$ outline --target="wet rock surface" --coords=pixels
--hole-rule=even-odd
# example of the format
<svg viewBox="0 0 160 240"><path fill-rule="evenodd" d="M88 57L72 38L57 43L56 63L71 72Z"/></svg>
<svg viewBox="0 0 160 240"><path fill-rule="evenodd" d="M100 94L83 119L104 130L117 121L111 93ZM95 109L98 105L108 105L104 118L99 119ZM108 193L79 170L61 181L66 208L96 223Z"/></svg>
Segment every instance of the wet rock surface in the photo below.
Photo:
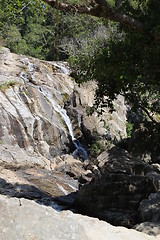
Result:
<svg viewBox="0 0 160 240"><path fill-rule="evenodd" d="M72 133L68 127L69 123L65 122L68 120L63 108L64 100L72 93L74 86L74 81L64 72L62 68L65 68L64 64L60 64L52 62L39 61L38 59L30 58L23 56L19 56L10 52L8 49L2 47L0 57L1 62L0 71L0 84L1 88L0 95L0 138L1 144L15 146L17 145L26 151L38 153L48 159L66 152L67 151L68 135Z"/></svg>

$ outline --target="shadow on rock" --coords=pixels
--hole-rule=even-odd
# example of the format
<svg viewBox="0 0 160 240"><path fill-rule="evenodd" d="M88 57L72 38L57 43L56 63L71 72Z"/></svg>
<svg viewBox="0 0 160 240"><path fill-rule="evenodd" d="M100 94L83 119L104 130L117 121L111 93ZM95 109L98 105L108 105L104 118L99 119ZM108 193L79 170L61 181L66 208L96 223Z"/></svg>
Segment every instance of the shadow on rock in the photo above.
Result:
<svg viewBox="0 0 160 240"><path fill-rule="evenodd" d="M75 203L80 212L96 217L111 223L114 225L122 225L128 227L133 227L137 223L142 221L141 216L139 208L140 203L143 199L147 199L150 194L158 191L159 186L157 180L151 177L147 176L148 173L154 171L154 167L151 166L143 161L131 156L128 152L124 150L117 147L113 147L109 150L104 152L99 156L95 162L101 172L89 183L81 187L81 188L77 195Z"/></svg>
<svg viewBox="0 0 160 240"><path fill-rule="evenodd" d="M14 184L9 183L5 180L1 178L0 179L0 194L2 195L6 195L10 197L23 198L31 200L33 200L38 203L42 205L49 206L53 208L58 211L60 211L66 209L70 209L72 206L75 196L76 193L72 193L67 195L57 197L52 197L51 195L44 192L37 187L33 185L23 184L16 183Z"/></svg>

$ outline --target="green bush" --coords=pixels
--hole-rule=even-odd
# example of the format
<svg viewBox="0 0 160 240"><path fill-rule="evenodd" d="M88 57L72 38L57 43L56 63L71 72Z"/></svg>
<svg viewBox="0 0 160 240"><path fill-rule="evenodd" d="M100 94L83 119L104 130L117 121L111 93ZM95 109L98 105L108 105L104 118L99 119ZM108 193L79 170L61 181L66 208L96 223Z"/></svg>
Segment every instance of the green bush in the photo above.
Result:
<svg viewBox="0 0 160 240"><path fill-rule="evenodd" d="M133 124L129 122L128 123L127 121L126 126L127 137L130 138L132 134L134 124Z"/></svg>
<svg viewBox="0 0 160 240"><path fill-rule="evenodd" d="M102 140L96 140L95 142L91 144L89 148L90 156L91 157L95 158L96 157L104 151L106 150L107 146L106 142Z"/></svg>

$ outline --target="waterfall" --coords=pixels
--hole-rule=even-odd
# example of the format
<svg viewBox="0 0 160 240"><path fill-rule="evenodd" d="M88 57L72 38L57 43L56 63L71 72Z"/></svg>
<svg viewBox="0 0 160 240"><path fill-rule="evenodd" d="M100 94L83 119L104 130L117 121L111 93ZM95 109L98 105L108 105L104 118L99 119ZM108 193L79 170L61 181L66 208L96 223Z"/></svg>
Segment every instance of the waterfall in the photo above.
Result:
<svg viewBox="0 0 160 240"><path fill-rule="evenodd" d="M47 90L39 86L33 86L37 88L48 100L52 105L53 109L58 113L59 113L62 118L64 121L68 129L68 130L73 142L75 140L73 132L72 125L71 121L66 112L66 110L56 103L57 102L53 99L53 95L52 93L48 88ZM20 60L21 63L27 65L28 67L28 71L32 79L32 83L36 82L33 78L33 74L35 70L35 65L30 62L28 58L24 58ZM69 74L69 70L65 67L62 65L54 63L53 65L54 65L59 68L60 68L61 72L66 73L64 74ZM20 76L27 84L29 82L27 78L27 74L23 72L22 72ZM51 76L47 75L48 78ZM55 91L57 91L56 89Z"/></svg>
<svg viewBox="0 0 160 240"><path fill-rule="evenodd" d="M20 62L25 65L27 65L28 69L28 73L30 74L26 74L25 72L21 72L20 77L27 83L30 81L35 84L36 84L36 80L34 80L33 74L35 70L36 66L35 68L35 65L30 62L28 58L23 58L19 60L21 61Z"/></svg>
<svg viewBox="0 0 160 240"><path fill-rule="evenodd" d="M66 110L56 103L57 102L53 99L53 95L51 91L43 89L44 88L40 88L40 90L43 94L49 101L52 105L52 106L56 112L60 114L66 125L68 129L70 135L72 139L73 142L75 140L73 132L72 125L71 121L66 112Z"/></svg>
<svg viewBox="0 0 160 240"><path fill-rule="evenodd" d="M88 155L86 150L85 149L78 140L76 140L73 133L72 124L70 119L67 114L65 109L64 109L59 105L56 102L53 98L53 95L51 91L44 89L40 88L40 90L43 94L49 101L52 105L55 111L59 113L66 124L67 127L69 131L69 133L72 139L72 141L76 149L75 150L72 155L75 157L77 157L84 161L88 159Z"/></svg>
<svg viewBox="0 0 160 240"><path fill-rule="evenodd" d="M60 72L65 74L68 75L70 74L70 71L67 67L63 66L59 61L58 63L54 62L53 65L58 68Z"/></svg>
<svg viewBox="0 0 160 240"><path fill-rule="evenodd" d="M57 182L56 184L61 191L66 195L70 194L59 184Z"/></svg>
<svg viewBox="0 0 160 240"><path fill-rule="evenodd" d="M88 155L86 150L85 149L78 140L75 139L73 132L72 125L71 121L66 112L66 110L56 103L57 102L53 99L53 95L51 91L47 89L47 90L43 88L39 88L39 89L47 99L48 99L55 111L59 113L66 124L67 127L69 131L69 133L72 139L72 141L76 149L75 150L72 154L75 157L77 157L84 161L88 159Z"/></svg>
<svg viewBox="0 0 160 240"><path fill-rule="evenodd" d="M60 115L64 121L67 127L73 143L76 149L75 150L72 154L75 157L79 158L84 161L88 159L88 155L86 150L85 149L78 140L75 139L74 135L71 121L65 109L63 108L54 100L52 91L48 88L43 86L43 87L35 85L36 81L33 76L34 72L36 68L35 65L30 62L28 58L24 58L20 60L22 64L24 64L28 66L28 71L31 83L29 83L28 77L26 73L22 72L20 76L25 82L33 87L37 88L50 103L55 111L60 114ZM59 69L61 73L68 74L69 74L69 70L61 64L60 63L58 64L54 62L53 65ZM57 90L55 89L55 94L62 94ZM47 73L47 77L50 79L48 80L52 80L52 79Z"/></svg>
<svg viewBox="0 0 160 240"><path fill-rule="evenodd" d="M74 139L73 142L73 143L75 147L76 148L74 152L72 153L73 157L77 157L83 160L84 161L88 159L88 155L86 150L85 149L81 144L79 141L79 140Z"/></svg>

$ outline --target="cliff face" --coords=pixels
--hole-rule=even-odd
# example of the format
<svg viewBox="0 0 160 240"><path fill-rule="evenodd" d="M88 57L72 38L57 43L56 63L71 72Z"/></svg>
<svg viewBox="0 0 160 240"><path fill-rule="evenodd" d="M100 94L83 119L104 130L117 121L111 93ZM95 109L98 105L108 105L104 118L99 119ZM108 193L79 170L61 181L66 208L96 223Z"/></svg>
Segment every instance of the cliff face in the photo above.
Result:
<svg viewBox="0 0 160 240"><path fill-rule="evenodd" d="M92 137L97 136L103 137L108 131L104 126L104 122L95 114L87 120L86 107L93 105L94 99L95 83L92 82L79 87L70 76L70 71L65 63L41 61L31 57L17 55L12 53L6 48L1 48L0 51L0 144L0 166L1 170L0 179L2 176L2 187L0 191L5 194L11 191L10 196L18 196L17 190L13 191L13 185L8 185L8 181L14 181L21 189L21 197L34 198L37 188L46 193L51 193L51 198L62 195L67 192L69 194L77 189L77 182L70 183L69 176L79 179L83 183L91 179L93 173L85 168L82 162L69 155L64 155L67 153L72 153L74 149L71 143L76 138L83 136L83 139L87 137L86 132ZM19 186L20 182L27 183L29 186L33 184L37 187L33 189L32 197L26 195L25 186ZM52 176L54 170L60 174L56 178ZM121 132L125 132L125 123L121 127ZM125 110L121 117L125 120ZM62 177L63 174L68 176Z"/></svg>
<svg viewBox="0 0 160 240"><path fill-rule="evenodd" d="M0 55L0 122L0 145L1 149L5 145L8 149L12 148L12 153L15 148L15 152L24 150L30 154L38 154L49 159L66 151L66 146L69 141L68 138L68 134L72 135L71 123L63 107L64 101L72 92L74 87L74 82L68 75L69 72L65 66L61 64L51 63L23 56L19 56L10 52L8 49L2 47Z"/></svg>
<svg viewBox="0 0 160 240"><path fill-rule="evenodd" d="M113 115L105 113L101 118L95 114L87 119L86 108L92 106L94 101L94 97L95 83L84 84L80 89L69 75L70 72L65 63L40 61L31 57L21 56L12 53L6 48L1 48L0 57L0 142L1 151L4 156L5 160L12 158L19 162L19 155L25 155L26 160L28 153L31 157L30 162L39 163L44 161L43 156L48 165L48 160L58 155L68 152L69 139L73 141L74 135L77 137L79 132L81 136L86 132L93 136L105 136L109 130L112 137L116 136L117 140L125 136L125 107L122 98L116 106L118 110ZM67 113L63 106L67 99L68 100ZM72 123L74 127L74 134L72 129ZM36 159L33 158L36 154ZM7 146L7 152L5 149ZM115 115L117 120L115 120Z"/></svg>

